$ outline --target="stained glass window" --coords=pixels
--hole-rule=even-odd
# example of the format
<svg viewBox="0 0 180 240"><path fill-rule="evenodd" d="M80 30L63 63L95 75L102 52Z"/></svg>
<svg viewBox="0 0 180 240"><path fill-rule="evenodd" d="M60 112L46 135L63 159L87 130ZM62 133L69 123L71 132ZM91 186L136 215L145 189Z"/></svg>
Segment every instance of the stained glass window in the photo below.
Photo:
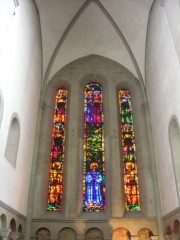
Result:
<svg viewBox="0 0 180 240"><path fill-rule="evenodd" d="M137 165L136 154L136 149L134 133L134 129L132 113L132 107L131 98L129 90L125 89L119 91L119 99L121 124L120 129L121 127L122 150L123 156L124 181L124 185L126 200L126 210L140 210L139 188L138 183Z"/></svg>
<svg viewBox="0 0 180 240"><path fill-rule="evenodd" d="M56 95L55 101L54 116L54 121L52 133L52 140L50 158L49 179L49 185L48 204L47 209L50 210L62 210L62 206L63 186L64 162L65 142L65 132L66 122L67 106L68 90L63 88L57 90Z"/></svg>
<svg viewBox="0 0 180 240"><path fill-rule="evenodd" d="M100 84L92 82L86 85L84 93L84 149L83 184L83 211L94 212L105 211L105 171L104 148L104 121L103 108L102 87Z"/></svg>

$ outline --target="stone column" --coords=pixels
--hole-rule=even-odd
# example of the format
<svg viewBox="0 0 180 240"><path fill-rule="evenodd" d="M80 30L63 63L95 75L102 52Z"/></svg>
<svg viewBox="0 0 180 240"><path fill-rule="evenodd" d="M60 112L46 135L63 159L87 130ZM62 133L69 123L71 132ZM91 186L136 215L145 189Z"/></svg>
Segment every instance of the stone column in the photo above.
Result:
<svg viewBox="0 0 180 240"><path fill-rule="evenodd" d="M79 102L79 85L74 83L72 83L71 88L71 92L74 94L71 94L70 101L68 104L69 109L68 120L69 124L67 126L67 133L66 146L69 150L67 152L65 148L65 152L67 153L66 161L65 166L66 164L66 175L67 177L65 183L66 187L65 200L66 204L65 205L65 216L71 218L75 217L77 213L77 207L79 199L79 186L81 186L81 177L79 173L81 167L80 163L81 159L79 159L79 150L80 146L79 141L80 136L79 132L82 126L82 122L81 124L80 119L79 113L80 115ZM81 205L82 207L82 202Z"/></svg>
<svg viewBox="0 0 180 240"><path fill-rule="evenodd" d="M42 119L44 108L44 102L39 102L38 114L36 126L36 130L35 139L33 156L32 160L32 164L30 182L28 198L27 213L27 218L25 228L25 239L28 240L30 239L31 223L33 210L34 192L36 181L36 176L38 157L40 141L40 135L42 123Z"/></svg>
<svg viewBox="0 0 180 240"><path fill-rule="evenodd" d="M24 240L25 236L21 233L20 232L18 240Z"/></svg>
<svg viewBox="0 0 180 240"><path fill-rule="evenodd" d="M112 97L109 98L105 96L104 96L107 101L108 106L105 108L109 110L110 111L106 111L105 118L108 121L105 121L105 130L106 132L105 137L106 143L105 148L106 146L106 151L107 153L107 149L109 155L106 154L106 166L108 166L109 176L106 176L109 178L108 187L110 201L109 201L112 209L111 213L113 217L122 217L124 213L125 209L125 203L124 205L125 200L123 180L123 163L120 154L120 128L120 122L118 122L119 117L118 114L118 102L117 93L115 88L112 82L108 89L108 95ZM107 116L108 114L107 119L106 118L106 114ZM106 103L105 99L104 102Z"/></svg>
<svg viewBox="0 0 180 240"><path fill-rule="evenodd" d="M158 176L156 163L156 159L154 149L154 145L153 141L151 123L150 116L149 107L148 103L144 103L144 110L146 118L147 130L148 137L149 143L149 148L151 163L151 177L153 182L154 196L155 200L155 204L157 220L158 233L159 233L158 239L164 239L164 228L162 220L161 203L159 186L158 181Z"/></svg>
<svg viewBox="0 0 180 240"><path fill-rule="evenodd" d="M11 229L1 229L0 234L0 235L2 238L2 240L9 240L10 232L11 234Z"/></svg>
<svg viewBox="0 0 180 240"><path fill-rule="evenodd" d="M155 215L154 193L152 175L152 163L153 159L151 158L155 157L151 154L150 143L150 138L148 130L150 123L148 113L148 105L144 100L145 96L137 89L136 91L132 92L131 96L132 98L132 107L134 124L135 138L136 147L137 165L138 177L140 197L140 207L142 212L145 216L154 217ZM154 150L153 148L152 151Z"/></svg>
<svg viewBox="0 0 180 240"><path fill-rule="evenodd" d="M158 234L159 234L158 239L164 239L164 228L162 220L161 203L159 187L158 180L158 176L156 162L154 148L153 138L152 133L151 120L150 116L149 107L148 103L144 103L143 107L144 109L146 119L147 129L148 140L149 146L149 150L151 162L151 167L150 165L151 171L151 175L154 193L156 213L157 218L157 222ZM148 203L149 202L145 203L148 204Z"/></svg>
<svg viewBox="0 0 180 240"><path fill-rule="evenodd" d="M10 236L12 240L16 240L19 239L20 233L18 232L11 232Z"/></svg>

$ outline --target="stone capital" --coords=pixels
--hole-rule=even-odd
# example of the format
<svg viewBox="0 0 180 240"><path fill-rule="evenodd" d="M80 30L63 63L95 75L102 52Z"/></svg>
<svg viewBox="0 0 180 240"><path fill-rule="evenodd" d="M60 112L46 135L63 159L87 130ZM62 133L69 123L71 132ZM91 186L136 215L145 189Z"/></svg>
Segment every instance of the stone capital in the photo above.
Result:
<svg viewBox="0 0 180 240"><path fill-rule="evenodd" d="M9 235L11 231L11 229L1 229L0 234L0 236L5 237L9 236Z"/></svg>

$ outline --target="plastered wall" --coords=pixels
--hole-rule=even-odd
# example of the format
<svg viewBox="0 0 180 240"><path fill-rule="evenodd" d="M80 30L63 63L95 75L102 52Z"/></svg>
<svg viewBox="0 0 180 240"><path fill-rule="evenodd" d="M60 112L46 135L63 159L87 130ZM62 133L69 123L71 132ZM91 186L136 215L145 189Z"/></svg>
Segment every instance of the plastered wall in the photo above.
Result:
<svg viewBox="0 0 180 240"><path fill-rule="evenodd" d="M30 174L35 130L37 110L41 84L41 72L42 68L41 49L41 43L39 22L36 8L31 1L19 1L19 6L15 7L14 1L6 0L0 2L1 29L0 34L0 62L1 74L0 78L1 100L3 110L2 117L2 121L0 131L0 186L1 192L0 197L0 201L5 202L7 206L25 215L26 213ZM16 116L19 122L20 128L20 136L19 145L15 167L6 159L5 152L9 127L13 116Z"/></svg>
<svg viewBox="0 0 180 240"><path fill-rule="evenodd" d="M147 38L146 55L146 87L150 109L150 114L152 122L153 133L159 182L160 194L161 198L162 214L165 215L179 207L177 192L175 181L175 177L169 140L169 123L172 117L176 117L178 122L180 119L180 110L179 106L180 98L180 79L179 56L179 49L180 43L176 40L180 38L179 29L176 28L179 17L180 6L178 0L166 1L156 1L152 9L150 14Z"/></svg>

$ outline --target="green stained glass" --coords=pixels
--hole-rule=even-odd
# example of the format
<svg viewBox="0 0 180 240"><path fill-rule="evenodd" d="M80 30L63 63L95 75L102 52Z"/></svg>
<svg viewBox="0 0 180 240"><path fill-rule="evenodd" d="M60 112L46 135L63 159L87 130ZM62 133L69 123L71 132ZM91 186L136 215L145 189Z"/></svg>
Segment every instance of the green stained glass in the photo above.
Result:
<svg viewBox="0 0 180 240"><path fill-rule="evenodd" d="M83 188L83 211L94 212L105 211L105 169L104 164L105 166L104 155L104 125L103 110L102 87L99 83L89 83L86 87L84 93L84 165Z"/></svg>
<svg viewBox="0 0 180 240"><path fill-rule="evenodd" d="M134 133L134 129L132 113L132 107L131 98L129 90L125 89L119 91L119 96L120 114L121 122L120 126L121 130L122 150L123 155L124 175L124 185L126 200L126 210L129 210L136 211L140 210L139 186L138 183L137 162L136 157L136 149Z"/></svg>
<svg viewBox="0 0 180 240"><path fill-rule="evenodd" d="M52 138L51 151L50 158L49 179L49 183L48 204L47 209L51 211L60 210L62 210L62 204L63 198L62 200L63 192L63 182L64 166L64 162L65 140L65 128L66 124L67 104L68 90L63 88L57 90L56 95L55 101L54 116L54 122L52 134Z"/></svg>

